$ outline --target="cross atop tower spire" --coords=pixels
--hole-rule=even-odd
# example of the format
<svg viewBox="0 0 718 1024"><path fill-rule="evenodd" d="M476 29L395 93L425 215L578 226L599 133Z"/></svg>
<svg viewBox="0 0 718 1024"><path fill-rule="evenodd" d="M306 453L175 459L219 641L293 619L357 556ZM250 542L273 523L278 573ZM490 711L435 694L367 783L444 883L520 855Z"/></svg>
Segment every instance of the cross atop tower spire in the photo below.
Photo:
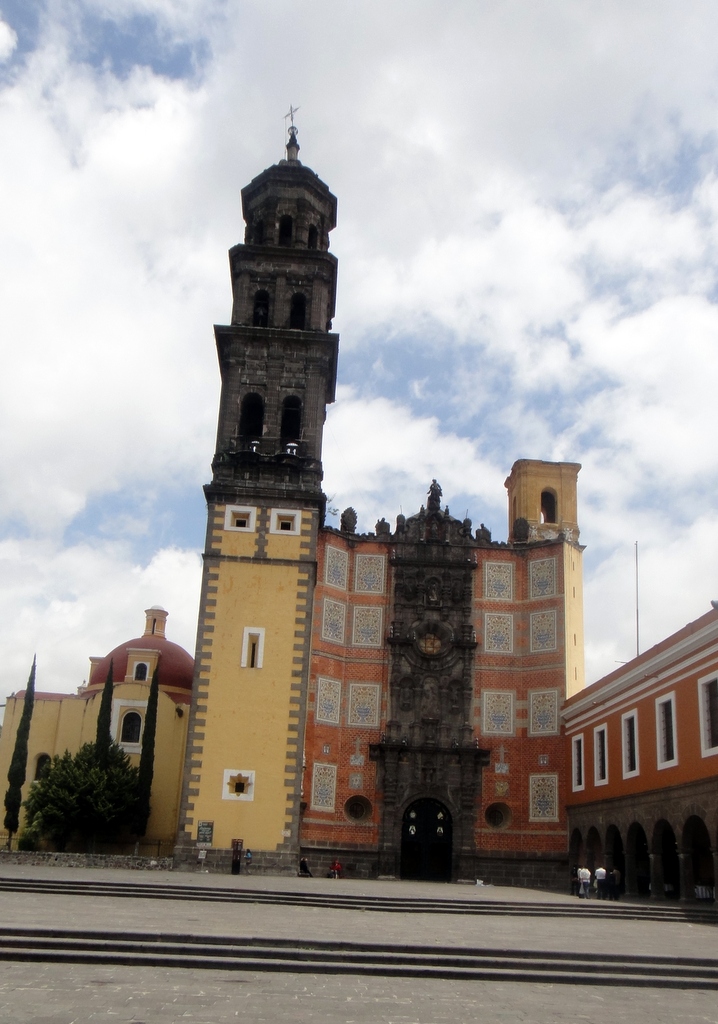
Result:
<svg viewBox="0 0 718 1024"><path fill-rule="evenodd" d="M289 111L284 117L285 123L290 119L290 124L288 128L289 139L286 144L287 158L289 162L298 162L298 154L300 147L297 138L298 130L294 123L294 116L301 107L293 107L290 103Z"/></svg>

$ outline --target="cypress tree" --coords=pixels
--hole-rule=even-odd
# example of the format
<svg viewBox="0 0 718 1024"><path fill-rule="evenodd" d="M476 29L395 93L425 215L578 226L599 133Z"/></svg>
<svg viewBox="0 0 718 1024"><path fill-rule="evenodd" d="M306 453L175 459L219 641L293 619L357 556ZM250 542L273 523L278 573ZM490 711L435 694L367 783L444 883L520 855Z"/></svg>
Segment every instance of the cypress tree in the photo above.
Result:
<svg viewBox="0 0 718 1024"><path fill-rule="evenodd" d="M158 665L154 670L150 687L145 719L140 758L135 819L132 830L134 834L140 837L145 835L150 812L150 796L153 777L155 742L159 685Z"/></svg>
<svg viewBox="0 0 718 1024"><path fill-rule="evenodd" d="M33 713L36 669L36 658L34 658L24 698L23 709L18 727L13 755L8 773L8 787L4 801L5 809L4 826L8 833L8 850L11 846L12 835L17 832L19 824L19 816L22 800L22 787L26 779L29 734L31 718Z"/></svg>
<svg viewBox="0 0 718 1024"><path fill-rule="evenodd" d="M110 747L112 742L110 733L113 695L113 659L111 659L102 694L97 723L95 746L98 765L103 767L107 765Z"/></svg>

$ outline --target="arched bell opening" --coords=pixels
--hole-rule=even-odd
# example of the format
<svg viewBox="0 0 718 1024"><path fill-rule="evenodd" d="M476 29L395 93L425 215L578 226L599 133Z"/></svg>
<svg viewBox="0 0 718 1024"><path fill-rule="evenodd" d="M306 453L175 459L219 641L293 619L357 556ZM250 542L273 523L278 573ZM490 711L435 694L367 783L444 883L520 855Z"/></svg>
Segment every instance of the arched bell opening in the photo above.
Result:
<svg viewBox="0 0 718 1024"><path fill-rule="evenodd" d="M301 436L302 418L302 403L300 398L296 396L289 396L284 399L282 407L280 434L282 442L288 442L299 441Z"/></svg>
<svg viewBox="0 0 718 1024"><path fill-rule="evenodd" d="M241 403L239 430L242 439L261 438L263 433L264 417L264 401L259 394L253 392L245 395Z"/></svg>
<svg viewBox="0 0 718 1024"><path fill-rule="evenodd" d="M306 321L306 297L299 292L292 296L290 310L290 329L304 330Z"/></svg>

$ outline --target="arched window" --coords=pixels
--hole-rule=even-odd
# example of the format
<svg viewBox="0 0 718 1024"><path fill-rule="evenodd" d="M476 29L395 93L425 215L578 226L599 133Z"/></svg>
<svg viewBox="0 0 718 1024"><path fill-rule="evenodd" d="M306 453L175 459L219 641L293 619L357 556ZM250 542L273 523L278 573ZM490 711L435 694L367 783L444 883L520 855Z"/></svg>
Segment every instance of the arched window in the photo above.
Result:
<svg viewBox="0 0 718 1024"><path fill-rule="evenodd" d="M147 679L148 667L146 663L137 663L135 666L134 676L134 680L139 681L144 681Z"/></svg>
<svg viewBox="0 0 718 1024"><path fill-rule="evenodd" d="M279 225L279 244L281 245L288 246L292 244L293 226L292 216L285 215L280 218Z"/></svg>
<svg viewBox="0 0 718 1024"><path fill-rule="evenodd" d="M306 317L306 299L303 294L299 293L292 296L290 312L290 329L304 330Z"/></svg>
<svg viewBox="0 0 718 1024"><path fill-rule="evenodd" d="M553 492L547 490L542 492L541 497L541 523L557 523L556 497Z"/></svg>
<svg viewBox="0 0 718 1024"><path fill-rule="evenodd" d="M253 243L257 245L263 244L264 240L264 220L258 220L254 227L253 234Z"/></svg>
<svg viewBox="0 0 718 1024"><path fill-rule="evenodd" d="M125 714L122 721L122 725L120 743L135 744L140 743L142 720L140 715L137 712L131 711Z"/></svg>
<svg viewBox="0 0 718 1024"><path fill-rule="evenodd" d="M308 233L308 249L316 249L318 242L318 230L316 226L310 225Z"/></svg>
<svg viewBox="0 0 718 1024"><path fill-rule="evenodd" d="M45 769L51 762L51 756L45 753L41 753L37 759L34 779L39 781Z"/></svg>
<svg viewBox="0 0 718 1024"><path fill-rule="evenodd" d="M268 327L269 311L269 294L266 290L261 290L256 292L254 299L253 318L253 326L264 327Z"/></svg>
<svg viewBox="0 0 718 1024"><path fill-rule="evenodd" d="M242 399L239 428L241 437L261 437L263 432L264 412L264 403L262 397L256 393L249 393Z"/></svg>
<svg viewBox="0 0 718 1024"><path fill-rule="evenodd" d="M290 396L284 399L282 408L281 425L281 440L284 442L299 440L301 435L301 399L295 396Z"/></svg>

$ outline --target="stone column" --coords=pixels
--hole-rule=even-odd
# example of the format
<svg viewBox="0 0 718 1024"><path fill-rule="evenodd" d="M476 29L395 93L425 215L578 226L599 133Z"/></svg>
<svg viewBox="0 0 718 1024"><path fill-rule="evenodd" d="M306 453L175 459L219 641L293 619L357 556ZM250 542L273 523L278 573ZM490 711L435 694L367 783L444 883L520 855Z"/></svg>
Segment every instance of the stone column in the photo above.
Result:
<svg viewBox="0 0 718 1024"><path fill-rule="evenodd" d="M649 853L650 865L651 899L658 900L665 900L664 878L662 856L661 854Z"/></svg>
<svg viewBox="0 0 718 1024"><path fill-rule="evenodd" d="M678 853L679 863L680 895L681 902L695 902L695 888L693 868L693 858L692 853L684 853Z"/></svg>
<svg viewBox="0 0 718 1024"><path fill-rule="evenodd" d="M626 895L634 895L638 893L636 866L636 861L635 852L627 852L625 854L625 891Z"/></svg>

